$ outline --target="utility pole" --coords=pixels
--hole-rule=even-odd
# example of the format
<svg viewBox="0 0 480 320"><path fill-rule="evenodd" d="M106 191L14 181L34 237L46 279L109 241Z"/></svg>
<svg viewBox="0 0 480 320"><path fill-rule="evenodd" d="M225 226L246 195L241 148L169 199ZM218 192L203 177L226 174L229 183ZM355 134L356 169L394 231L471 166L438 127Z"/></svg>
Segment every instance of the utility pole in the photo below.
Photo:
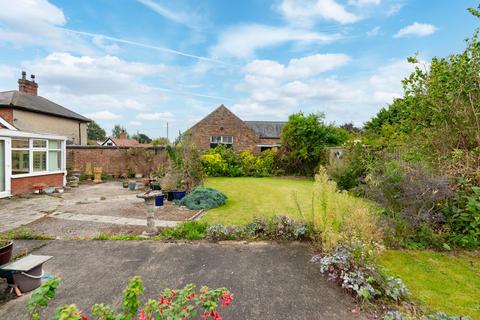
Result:
<svg viewBox="0 0 480 320"><path fill-rule="evenodd" d="M166 125L166 133L167 141L169 141L169 124L167 120Z"/></svg>

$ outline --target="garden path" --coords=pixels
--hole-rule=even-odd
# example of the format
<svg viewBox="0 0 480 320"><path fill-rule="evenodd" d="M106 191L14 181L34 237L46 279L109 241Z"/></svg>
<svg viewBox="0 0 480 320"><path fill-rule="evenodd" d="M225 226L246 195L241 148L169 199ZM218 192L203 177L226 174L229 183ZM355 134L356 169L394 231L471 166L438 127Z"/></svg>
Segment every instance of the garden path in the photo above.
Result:
<svg viewBox="0 0 480 320"><path fill-rule="evenodd" d="M308 244L294 243L281 244L262 242L245 243L229 242L215 244L202 242L188 243L166 243L155 241L70 241L56 240L35 251L35 254L55 256L43 266L46 273L60 276L62 280L56 297L48 311L49 319L57 306L74 303L88 315L92 304L102 302L118 306L124 288L133 276L141 274L145 287L145 296L149 298L157 297L161 290L166 287L177 288L189 283L214 287L228 287L236 296L231 308L220 310L224 319L232 320L261 319L267 320L286 319L320 319L339 320L364 319L365 317L352 312L356 307L351 297L334 284L321 275L317 266L309 263L312 253ZM8 302L0 308L0 319L11 320L23 319L26 303L30 296L28 295Z"/></svg>

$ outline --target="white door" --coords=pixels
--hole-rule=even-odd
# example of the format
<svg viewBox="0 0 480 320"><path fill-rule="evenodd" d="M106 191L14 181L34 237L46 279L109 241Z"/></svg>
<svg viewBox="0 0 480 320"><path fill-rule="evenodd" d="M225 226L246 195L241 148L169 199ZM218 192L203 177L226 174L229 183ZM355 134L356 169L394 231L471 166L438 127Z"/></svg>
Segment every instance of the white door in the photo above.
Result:
<svg viewBox="0 0 480 320"><path fill-rule="evenodd" d="M11 142L9 138L0 138L0 197L10 196L10 191L11 161L11 155L10 142Z"/></svg>

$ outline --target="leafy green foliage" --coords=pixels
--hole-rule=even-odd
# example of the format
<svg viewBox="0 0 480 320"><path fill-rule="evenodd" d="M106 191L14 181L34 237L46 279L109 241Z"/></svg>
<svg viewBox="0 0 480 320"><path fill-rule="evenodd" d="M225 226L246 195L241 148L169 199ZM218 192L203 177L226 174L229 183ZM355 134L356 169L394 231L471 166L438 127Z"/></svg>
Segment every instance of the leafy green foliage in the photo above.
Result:
<svg viewBox="0 0 480 320"><path fill-rule="evenodd" d="M225 176L236 177L244 175L244 171L242 166L242 162L240 156L232 149L226 147L222 145L217 146L217 147L210 149L202 155L201 159L202 163L205 173L209 176Z"/></svg>
<svg viewBox="0 0 480 320"><path fill-rule="evenodd" d="M91 121L87 126L87 136L88 140L101 141L105 140L106 138L106 133L104 129L98 125L95 121Z"/></svg>
<svg viewBox="0 0 480 320"><path fill-rule="evenodd" d="M121 133L126 132L126 128L118 124L116 124L112 130L112 136L116 138L119 138ZM129 136L127 132L127 134L127 139Z"/></svg>
<svg viewBox="0 0 480 320"><path fill-rule="evenodd" d="M174 185L181 185L179 187L187 192L191 192L193 188L194 188L202 183L204 177L204 173L200 157L201 155L199 150L193 145L189 136L183 136L176 147L167 146L166 150L169 156L169 168L166 176L177 177L178 178ZM176 188L170 189L175 190Z"/></svg>
<svg viewBox="0 0 480 320"><path fill-rule="evenodd" d="M311 227L304 222L295 221L285 216L275 216L267 218L257 218L251 222L243 225L235 226L226 226L222 224L214 224L208 227L207 232L207 238L212 241L233 240L307 240L313 238L313 231Z"/></svg>
<svg viewBox="0 0 480 320"><path fill-rule="evenodd" d="M133 134L131 138L136 140L140 143L143 144L147 144L151 142L153 140L147 135L143 133L139 133L137 134Z"/></svg>
<svg viewBox="0 0 480 320"><path fill-rule="evenodd" d="M226 195L216 189L199 186L194 189L191 193L180 200L175 200L175 204L185 206L190 209L196 210L207 209L215 208L224 205L227 199Z"/></svg>
<svg viewBox="0 0 480 320"><path fill-rule="evenodd" d="M465 191L460 191L451 209L447 211L447 222L452 231L450 238L454 244L464 247L475 247L480 246L480 187L472 186Z"/></svg>
<svg viewBox="0 0 480 320"><path fill-rule="evenodd" d="M129 283L123 293L123 297L120 308L116 309L106 304L95 304L92 308L92 315L98 317L99 320L129 320L138 319L142 320L153 319L194 319L200 310L203 319L221 319L220 315L217 310L219 306L226 307L230 305L234 297L227 288L221 288L213 289L203 286L197 294L195 284L188 284L184 288L177 290L168 288L164 290L158 300L150 299L143 305L141 295L142 297L144 290L143 282L140 276L135 276ZM29 320L40 320L42 311L47 307L49 302L55 297L55 293L60 282L58 278L53 278L46 282L33 293L27 305ZM54 314L53 320L85 320L88 318L73 304L57 308Z"/></svg>
<svg viewBox="0 0 480 320"><path fill-rule="evenodd" d="M150 142L151 144L156 146L157 145L169 145L169 140L165 137L159 137L154 139Z"/></svg>
<svg viewBox="0 0 480 320"><path fill-rule="evenodd" d="M324 116L322 113L305 115L302 112L290 115L288 121L282 129L281 136L284 162L286 163L288 171L312 176L317 168L319 163L325 164L327 160L325 149L328 146L337 146L343 144L348 138L348 133L346 130L329 125L324 123Z"/></svg>
<svg viewBox="0 0 480 320"><path fill-rule="evenodd" d="M202 155L202 162L206 175L213 177L218 177L222 176L229 177L250 176L261 177L276 175L281 172L278 166L277 152L271 150L267 150L255 155L249 151L244 151L239 154L232 149L219 144L217 147L210 149Z"/></svg>
<svg viewBox="0 0 480 320"><path fill-rule="evenodd" d="M55 296L56 291L60 283L60 278L54 277L45 282L38 288L33 292L27 304L28 315L30 320L40 320L41 318L42 311L46 309L49 303Z"/></svg>
<svg viewBox="0 0 480 320"><path fill-rule="evenodd" d="M397 303L408 299L410 292L401 279L387 276L374 267L365 254L366 250L362 244L358 243L353 246L346 246L340 245L327 255L318 255L313 257L311 262L318 264L320 268L320 272L327 275L331 279L335 280L356 298L361 301L385 300Z"/></svg>
<svg viewBox="0 0 480 320"><path fill-rule="evenodd" d="M206 238L206 231L208 227L208 224L204 222L192 221L187 221L173 228L167 228L163 229L160 233L155 239L163 240L164 239L175 239L198 240Z"/></svg>

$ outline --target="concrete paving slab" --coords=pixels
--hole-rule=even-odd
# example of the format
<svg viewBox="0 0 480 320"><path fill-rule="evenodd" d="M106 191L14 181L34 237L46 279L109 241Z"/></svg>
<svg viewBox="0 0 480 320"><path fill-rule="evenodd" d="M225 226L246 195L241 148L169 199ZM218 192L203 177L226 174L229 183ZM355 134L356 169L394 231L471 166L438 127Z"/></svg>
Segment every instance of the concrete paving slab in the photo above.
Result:
<svg viewBox="0 0 480 320"><path fill-rule="evenodd" d="M221 310L225 319L339 319L356 319L363 318L350 312L355 306L351 298L335 285L329 282L319 273L318 268L308 262L312 254L307 245L295 243L285 244L259 243L231 243L213 244L200 242L196 243L166 243L150 241L54 241L34 252L38 254L53 255L53 259L44 265L46 273L55 274L63 279L56 298L49 309L49 316L58 305L75 303L88 314L91 305L98 301L116 305L120 304L121 292L131 278L136 275L142 275L146 289L145 296L149 298L158 297L159 292L166 287L179 287L192 282L200 286L204 284L213 287L225 286L235 294L235 300L231 308ZM30 294L0 306L0 320L21 319L25 309L25 304Z"/></svg>
<svg viewBox="0 0 480 320"><path fill-rule="evenodd" d="M146 226L146 218L142 219L130 218L118 217L112 216L94 215L66 213L58 213L54 213L49 217L53 218L70 220L92 222L105 223L128 226ZM177 226L181 222L173 221L155 220L155 225L158 227L173 227Z"/></svg>

